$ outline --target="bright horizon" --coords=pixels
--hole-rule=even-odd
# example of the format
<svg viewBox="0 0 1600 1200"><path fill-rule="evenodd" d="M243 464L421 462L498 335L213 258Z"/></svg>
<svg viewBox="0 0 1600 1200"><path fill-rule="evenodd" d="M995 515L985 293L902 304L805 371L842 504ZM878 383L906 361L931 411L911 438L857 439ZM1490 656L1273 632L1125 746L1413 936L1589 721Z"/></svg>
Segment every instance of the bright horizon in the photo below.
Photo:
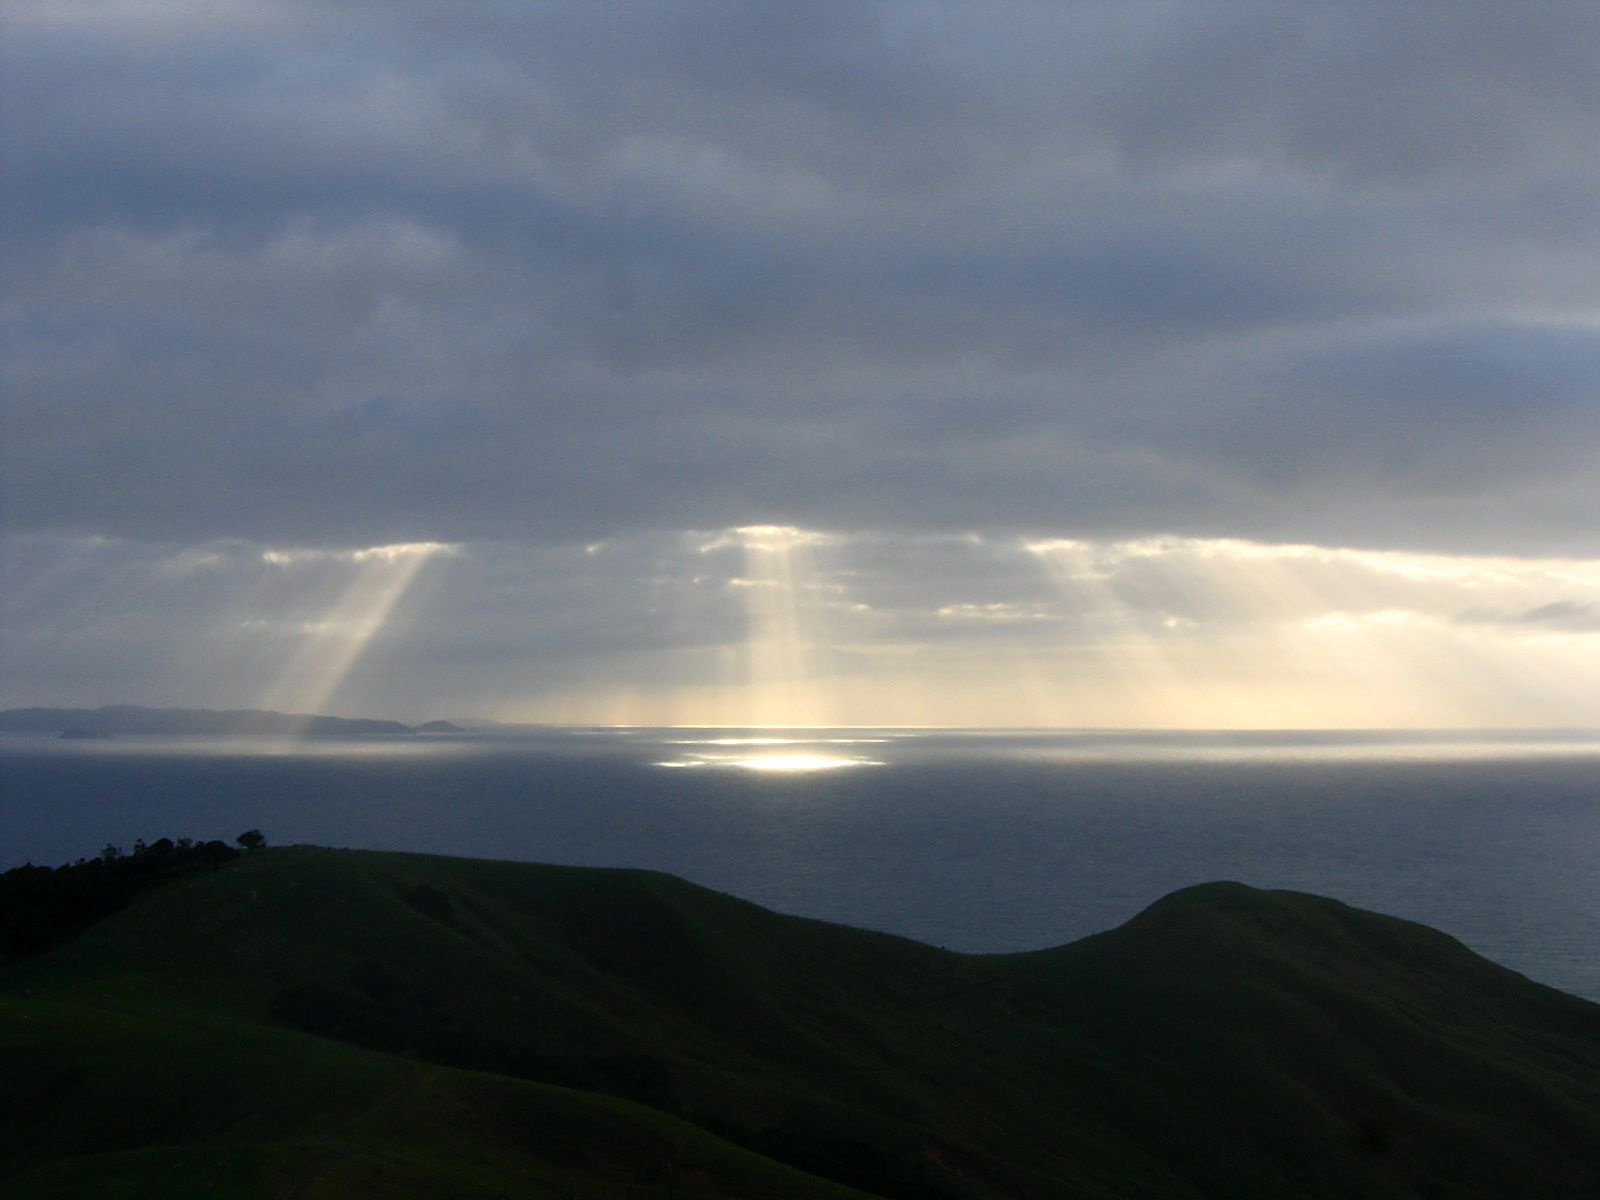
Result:
<svg viewBox="0 0 1600 1200"><path fill-rule="evenodd" d="M223 544L130 562L120 542L80 544L41 577L70 577L74 591L29 597L67 635L123 593L146 594L151 623L137 634L162 682L130 696L92 677L77 692L49 694L19 670L8 677L6 705L130 702L388 717L416 722L444 715L516 723L614 727L1275 730L1583 728L1600 725L1600 562L1427 554L1175 537L1120 540L834 533L777 526L746 527L535 552L423 542L340 551ZM526 613L497 602L504 592L532 601ZM540 594L541 581L553 578L565 605ZM28 667L28 644L12 659Z"/></svg>

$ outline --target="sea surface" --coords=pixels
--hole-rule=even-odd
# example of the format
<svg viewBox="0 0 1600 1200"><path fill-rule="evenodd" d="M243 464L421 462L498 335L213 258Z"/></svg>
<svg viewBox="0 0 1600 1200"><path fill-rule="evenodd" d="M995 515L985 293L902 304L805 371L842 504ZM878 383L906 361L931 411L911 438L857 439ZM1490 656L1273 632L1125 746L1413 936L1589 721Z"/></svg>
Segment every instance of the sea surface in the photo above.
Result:
<svg viewBox="0 0 1600 1200"><path fill-rule="evenodd" d="M225 837L256 826L272 841L664 870L782 911L890 931L965 952L1041 949L1117 925L1173 889L1218 878L1313 892L1442 928L1485 956L1550 985L1600 1002L1600 734L1164 734L1109 732L803 731L555 729L532 732L382 739L140 738L71 742L38 735L0 735L0 870L29 861L51 865L161 836Z"/></svg>

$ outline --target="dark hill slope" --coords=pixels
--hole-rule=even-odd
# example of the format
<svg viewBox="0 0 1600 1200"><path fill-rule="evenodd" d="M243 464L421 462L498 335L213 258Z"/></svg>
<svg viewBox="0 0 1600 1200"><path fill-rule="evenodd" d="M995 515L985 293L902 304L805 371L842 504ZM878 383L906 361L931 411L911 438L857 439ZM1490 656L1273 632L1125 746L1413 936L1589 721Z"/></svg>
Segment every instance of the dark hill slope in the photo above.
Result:
<svg viewBox="0 0 1600 1200"><path fill-rule="evenodd" d="M1541 986L1483 959L1436 930L1307 895L1212 883L1170 895L1121 928L1056 950L1006 959L1017 1026L1051 1073L1095 1088L1103 1112L1125 1127L1159 1128L1169 1162L1215 1194L1273 1196L1290 1180L1294 1195L1600 1196L1600 1007Z"/></svg>
<svg viewBox="0 0 1600 1200"><path fill-rule="evenodd" d="M1181 891L1117 930L1048 952L962 957L896 938L787 917L657 874L294 848L263 853L150 893L61 947L0 973L0 1030L35 1070L5 1073L0 1172L39 1186L130 1171L132 1154L158 1179L199 1168L221 1146L239 1162L232 1194L276 1196L301 1172L316 1171L304 1195L470 1196L503 1194L688 1195L830 1194L823 1178L873 1195L914 1197L1309 1196L1341 1197L1600 1196L1600 1009L1493 966L1438 932L1313 897L1219 884ZM153 1079L171 1099L149 1111L133 1099ZM141 1113L131 1125L110 1118L126 1106Z"/></svg>

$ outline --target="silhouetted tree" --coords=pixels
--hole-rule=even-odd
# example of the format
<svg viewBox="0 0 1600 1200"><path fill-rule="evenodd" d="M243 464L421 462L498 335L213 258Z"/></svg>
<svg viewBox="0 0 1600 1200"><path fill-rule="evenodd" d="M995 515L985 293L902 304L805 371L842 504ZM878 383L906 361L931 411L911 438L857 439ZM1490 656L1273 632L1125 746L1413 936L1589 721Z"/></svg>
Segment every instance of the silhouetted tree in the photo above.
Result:
<svg viewBox="0 0 1600 1200"><path fill-rule="evenodd" d="M125 854L120 847L109 842L95 858L81 858L55 869L28 864L0 873L0 962L47 948L126 905L142 889L153 887L193 870L215 868L240 856L240 851L219 840L201 843L185 838L182 846L165 837L149 843L139 838L135 854Z"/></svg>
<svg viewBox="0 0 1600 1200"><path fill-rule="evenodd" d="M266 838L259 829L250 829L238 835L235 841L246 850L257 850L266 846Z"/></svg>

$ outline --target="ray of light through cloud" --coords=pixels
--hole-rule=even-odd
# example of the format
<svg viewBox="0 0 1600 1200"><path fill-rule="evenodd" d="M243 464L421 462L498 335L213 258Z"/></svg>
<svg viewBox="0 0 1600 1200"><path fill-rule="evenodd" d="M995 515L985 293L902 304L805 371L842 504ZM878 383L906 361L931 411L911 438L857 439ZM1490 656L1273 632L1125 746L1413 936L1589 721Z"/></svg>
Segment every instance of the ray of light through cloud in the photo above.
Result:
<svg viewBox="0 0 1600 1200"><path fill-rule="evenodd" d="M643 724L1265 727L1581 724L1595 720L1595 684L1600 675L1600 567L1581 560L1483 559L1185 538L1122 541L959 539L940 561L937 582L918 577L901 556L922 539L743 526L707 537L684 551L699 579L720 578L721 586L686 592L674 636L611 663L612 679L574 699L571 694L523 695L506 710L517 717ZM929 591L1006 597L938 603ZM731 598L738 612L722 624L714 612ZM711 564L716 550L737 552Z"/></svg>
<svg viewBox="0 0 1600 1200"><path fill-rule="evenodd" d="M831 724L823 659L829 647L823 609L816 601L808 558L812 546L824 539L808 531L778 526L743 526L732 531L742 553L744 575L728 581L745 601L747 632L743 656L747 699L742 706L745 722L752 725L824 725Z"/></svg>
<svg viewBox="0 0 1600 1200"><path fill-rule="evenodd" d="M80 700L142 676L163 680L163 696L298 710L586 723L798 727L920 725L1248 728L1592 725L1600 721L1600 561L1401 553L1227 539L946 537L745 526L719 531L618 539L599 553L485 544L398 544L354 551L232 545L165 550L72 539L29 549L31 586L7 593L6 685L18 692L70 661Z"/></svg>
<svg viewBox="0 0 1600 1200"><path fill-rule="evenodd" d="M351 576L336 598L319 616L303 625L301 643L258 699L258 707L289 712L315 714L325 712L346 678L374 638L381 634L395 609L430 559L452 549L439 543L410 543L368 548L339 557ZM296 555L271 549L262 556L274 566L291 566Z"/></svg>

